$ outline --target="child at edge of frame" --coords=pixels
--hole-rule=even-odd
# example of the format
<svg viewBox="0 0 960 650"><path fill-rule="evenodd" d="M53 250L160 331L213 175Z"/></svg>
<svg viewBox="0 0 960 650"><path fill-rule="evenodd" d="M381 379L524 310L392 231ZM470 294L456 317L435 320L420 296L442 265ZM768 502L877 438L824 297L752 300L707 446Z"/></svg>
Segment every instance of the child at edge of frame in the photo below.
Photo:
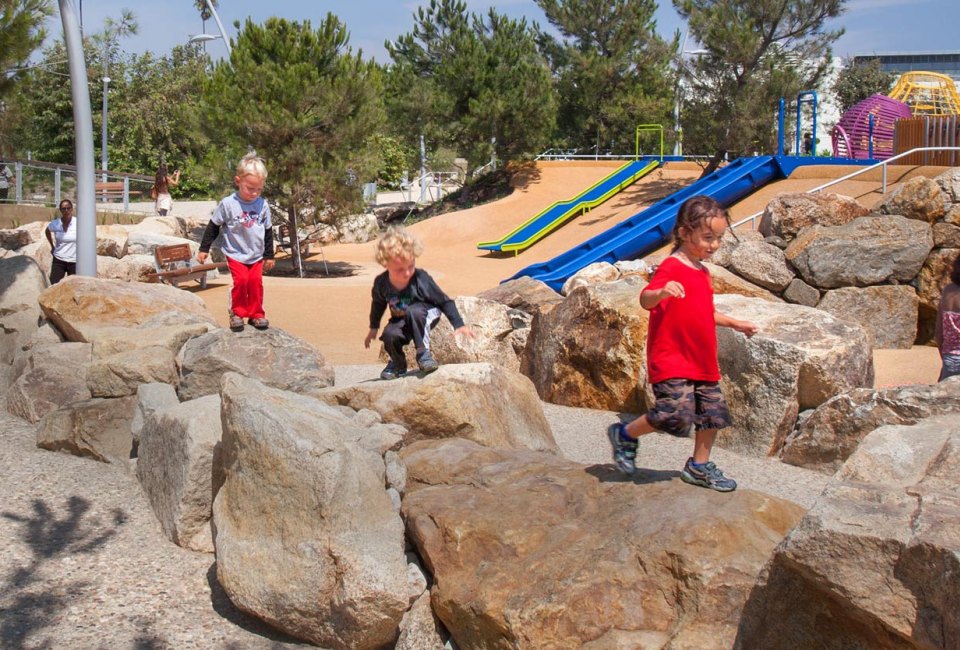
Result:
<svg viewBox="0 0 960 650"><path fill-rule="evenodd" d="M695 196L682 203L672 232L673 246L671 253L659 266L640 296L640 305L650 312L647 342L648 376L655 398L654 406L643 415L625 425L620 422L609 425L607 432L616 465L625 474L634 475L639 437L657 430L685 438L691 427L695 429L694 450L681 472L681 481L723 492L736 490L736 481L727 477L709 458L718 430L730 425L731 419L719 385L720 375L717 351L716 326L729 327L749 337L758 331L756 324L730 317L715 310L710 274L703 262L718 250L729 220L726 210L715 200L706 196Z"/></svg>
<svg viewBox="0 0 960 650"><path fill-rule="evenodd" d="M950 282L944 287L939 304L935 329L935 339L941 359L942 365L938 381L942 381L950 377L960 375L960 253L953 261L950 276Z"/></svg>
<svg viewBox="0 0 960 650"><path fill-rule="evenodd" d="M230 294L229 315L229 328L236 332L243 331L245 317L255 329L266 330L270 326L263 308L263 272L269 272L275 265L271 213L269 205L261 195L267 176L265 162L251 151L241 159L237 166L234 181L237 191L221 200L213 214L202 238L197 258L201 265L207 259L211 245L223 229L222 251L226 257L233 284Z"/></svg>
<svg viewBox="0 0 960 650"><path fill-rule="evenodd" d="M416 267L416 260L423 252L422 241L399 226L393 226L377 241L375 259L386 270L374 279L368 333L364 342L366 349L377 336L384 312L389 308L390 317L380 337L391 360L380 374L381 379L388 380L403 376L408 371L403 347L412 341L415 346L417 363L421 372L427 375L440 367L430 352L430 331L439 321L441 313L448 319L456 333L472 338L475 334L464 322L454 301L446 295L426 271Z"/></svg>

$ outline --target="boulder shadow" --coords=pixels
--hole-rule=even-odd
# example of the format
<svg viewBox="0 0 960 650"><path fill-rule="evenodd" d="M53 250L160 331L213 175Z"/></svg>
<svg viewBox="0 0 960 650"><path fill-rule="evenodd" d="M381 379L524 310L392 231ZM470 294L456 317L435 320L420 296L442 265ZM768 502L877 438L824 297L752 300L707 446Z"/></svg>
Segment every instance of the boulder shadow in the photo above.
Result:
<svg viewBox="0 0 960 650"><path fill-rule="evenodd" d="M216 562L212 562L208 570L206 576L211 595L211 604L215 612L226 620L248 632L262 637L276 643L289 644L299 647L314 647L307 642L289 635L275 628L258 618L241 610L233 604L223 587L219 582L216 573Z"/></svg>

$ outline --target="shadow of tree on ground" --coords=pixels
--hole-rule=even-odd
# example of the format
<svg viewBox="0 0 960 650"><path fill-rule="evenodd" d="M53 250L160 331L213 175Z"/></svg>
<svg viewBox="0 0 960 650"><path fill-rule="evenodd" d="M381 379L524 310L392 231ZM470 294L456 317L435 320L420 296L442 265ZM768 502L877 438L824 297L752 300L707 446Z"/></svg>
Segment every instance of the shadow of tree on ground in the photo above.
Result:
<svg viewBox="0 0 960 650"><path fill-rule="evenodd" d="M91 553L97 550L113 537L128 518L123 510L113 509L111 522L105 523L98 518L86 517L92 505L84 498L73 496L68 499L61 517L42 499L33 500L31 513L1 512L0 517L21 526L20 540L30 551L31 559L25 565L13 567L8 575L0 583L0 601L4 615L0 625L0 646L14 648L24 646L31 637L55 620L57 615L82 593L87 584L81 581L75 581L58 587L55 591L46 589L42 584L44 577L42 573L46 564L67 556Z"/></svg>

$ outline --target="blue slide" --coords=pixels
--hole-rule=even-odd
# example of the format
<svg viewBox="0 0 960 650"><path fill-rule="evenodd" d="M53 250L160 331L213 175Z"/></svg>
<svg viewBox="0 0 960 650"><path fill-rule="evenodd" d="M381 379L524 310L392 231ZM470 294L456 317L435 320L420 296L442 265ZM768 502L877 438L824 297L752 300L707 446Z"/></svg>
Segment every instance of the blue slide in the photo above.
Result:
<svg viewBox="0 0 960 650"><path fill-rule="evenodd" d="M725 207L732 204L771 181L786 177L795 165L788 170L773 156L740 158L662 200L604 232L548 261L527 266L509 279L528 276L541 281L558 291L569 277L590 264L603 261L611 263L643 256L662 246L669 238L680 206L686 199L698 195L709 195Z"/></svg>
<svg viewBox="0 0 960 650"><path fill-rule="evenodd" d="M622 166L572 199L556 202L515 229L501 239L477 244L478 249L518 253L529 247L561 226L572 218L596 207L658 167L660 163L657 159L641 157Z"/></svg>

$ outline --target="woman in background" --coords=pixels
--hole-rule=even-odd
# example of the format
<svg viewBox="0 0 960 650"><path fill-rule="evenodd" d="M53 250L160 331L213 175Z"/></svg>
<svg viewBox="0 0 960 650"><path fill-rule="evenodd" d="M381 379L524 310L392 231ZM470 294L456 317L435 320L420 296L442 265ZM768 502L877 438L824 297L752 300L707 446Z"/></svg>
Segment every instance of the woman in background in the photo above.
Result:
<svg viewBox="0 0 960 650"><path fill-rule="evenodd" d="M170 193L170 187L178 185L180 177L180 170L176 170L170 177L167 173L167 167L165 163L161 163L155 175L155 181L152 189L155 194L156 206L157 213L161 216L167 216L172 210L172 197Z"/></svg>

